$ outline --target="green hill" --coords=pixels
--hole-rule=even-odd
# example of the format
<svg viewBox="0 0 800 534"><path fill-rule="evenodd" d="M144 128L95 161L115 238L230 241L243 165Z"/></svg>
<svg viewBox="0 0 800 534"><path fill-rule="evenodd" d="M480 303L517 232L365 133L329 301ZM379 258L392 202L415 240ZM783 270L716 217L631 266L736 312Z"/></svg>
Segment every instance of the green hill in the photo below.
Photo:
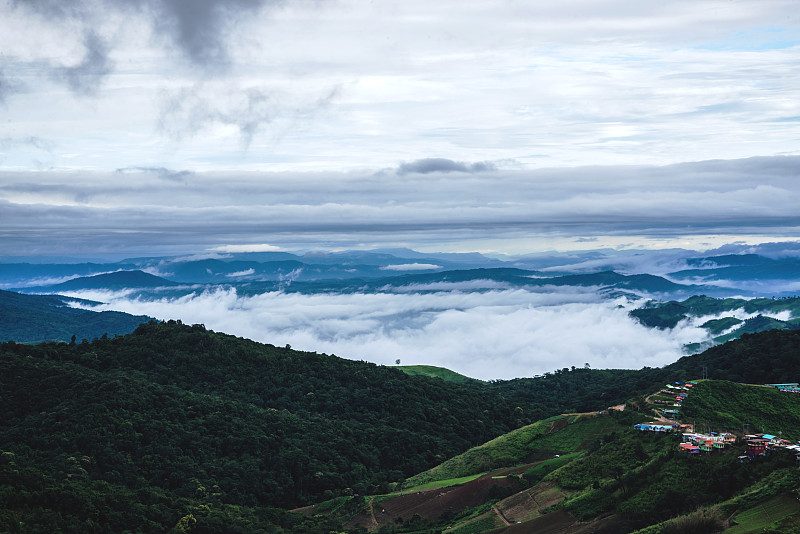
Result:
<svg viewBox="0 0 800 534"><path fill-rule="evenodd" d="M701 458L688 458L677 451L676 437L636 431L638 399L623 411L597 412L621 399L652 393L658 384L701 376L759 383L789 381L800 374L800 331L775 331L753 334L656 370L620 371L565 368L538 378L486 383L472 380L461 384L424 376L410 376L399 369L262 344L206 330L202 325L151 322L140 325L133 334L88 343L0 344L0 388L4 409L0 424L0 532L119 532L130 531L265 532L331 532L378 524L396 532L483 531L504 527L501 519L523 522L531 530L548 521L571 533L586 527L624 533L692 513L699 506L721 505L729 515L776 496L791 484L800 487L794 456L780 454L741 464L735 450ZM795 438L799 430L797 398L762 387L746 387L717 380L700 382L682 408L684 414L715 428L749 426ZM329 518L306 517L280 510L322 501L337 513ZM363 498L436 480L439 490L418 489L408 494ZM560 415L585 405L592 406L593 414Z"/></svg>
<svg viewBox="0 0 800 534"><path fill-rule="evenodd" d="M755 384L778 383L797 380L800 375L800 330L771 330L752 334L745 334L741 338L711 348L700 354L682 357L677 361L663 368L664 378L686 381L707 375L708 378Z"/></svg>
<svg viewBox="0 0 800 534"><path fill-rule="evenodd" d="M106 335L126 334L131 332L140 324L153 319L146 316L134 316L126 313L110 311L98 312L70 307L69 303L77 300L55 295L30 295L0 290L0 341L37 342L50 340L69 341L74 335L78 340L97 338Z"/></svg>
<svg viewBox="0 0 800 534"><path fill-rule="evenodd" d="M776 299L762 298L747 299L733 298L714 298L701 295L691 297L683 301L672 301L666 302L650 301L641 308L630 311L629 315L647 327L663 329L674 328L680 321L693 317L715 316L701 325L712 336L714 344L721 344L748 334L777 329L791 330L800 329L800 298L796 297ZM749 314L758 313L758 315L743 321L729 314L735 311L742 311ZM772 313L776 314L781 312L790 314L789 320L783 320L763 315ZM702 347L696 343L688 346L689 350L696 351ZM734 328L730 333L722 334L729 328Z"/></svg>
<svg viewBox="0 0 800 534"><path fill-rule="evenodd" d="M744 532L780 525L793 528L800 524L800 508L793 493L800 487L800 473L795 465L794 451L778 449L766 457L744 462L739 460L746 446L742 444L694 457L678 451L680 437L667 432L644 432L633 429L633 423L645 415L627 411L554 417L518 429L472 449L406 481L407 494L397 493L379 498L383 515L351 505L350 524L368 524L369 519L390 532L426 533L444 531L462 533L503 532L626 532L659 533L720 532L725 518L736 516ZM720 430L741 428L741 420L729 417L729 410L768 429L785 426L784 436L794 437L800 412L797 396L761 386L750 386L722 381L700 381L685 402L686 413L702 427Z"/></svg>
<svg viewBox="0 0 800 534"><path fill-rule="evenodd" d="M413 376L420 375L435 378L439 378L445 381L461 384L480 381L460 374L445 368L427 365L417 365L413 366L398 366L397 368L406 373Z"/></svg>
<svg viewBox="0 0 800 534"><path fill-rule="evenodd" d="M210 518L256 517L270 506L294 507L332 495L386 491L390 482L409 476L519 425L517 406L484 388L406 374L396 369L319 354L293 351L207 331L203 326L153 322L141 325L132 335L77 344L51 343L33 346L9 343L0 346L0 381L4 414L0 421L0 457L9 460L0 466L0 510L15 510L13 516L30 525L56 524L55 532L92 519L98 531L167 530L189 513ZM158 504L152 515L141 508L148 503Z"/></svg>
<svg viewBox="0 0 800 534"><path fill-rule="evenodd" d="M430 482L470 476L505 467L509 467L550 458L554 456L578 451L584 445L603 433L621 429L616 418L604 417L593 414L555 416L512 431L471 449L446 461L432 469L408 479L407 484L413 486Z"/></svg>
<svg viewBox="0 0 800 534"><path fill-rule="evenodd" d="M782 392L770 387L747 385L727 381L707 380L698 383L683 403L682 410L684 419L701 421L714 428L722 428L732 431L764 432L776 435L781 434L784 438L794 441L800 440L800 395Z"/></svg>

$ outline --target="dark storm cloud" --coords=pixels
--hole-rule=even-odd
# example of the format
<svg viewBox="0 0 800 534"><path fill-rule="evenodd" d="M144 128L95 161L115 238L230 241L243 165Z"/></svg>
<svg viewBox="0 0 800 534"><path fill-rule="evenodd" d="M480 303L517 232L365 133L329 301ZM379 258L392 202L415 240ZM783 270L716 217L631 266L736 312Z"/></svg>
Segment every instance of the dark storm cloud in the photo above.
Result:
<svg viewBox="0 0 800 534"><path fill-rule="evenodd" d="M269 1L266 0L126 0L130 3L140 4L151 12L156 30L168 36L193 63L204 66L228 64L229 58L225 37L226 38L229 24L239 17L255 13Z"/></svg>
<svg viewBox="0 0 800 534"><path fill-rule="evenodd" d="M96 95L104 79L112 72L113 64L109 57L109 46L98 34L88 29L84 34L83 41L86 53L79 64L58 69L55 74L57 78L62 78L74 93L85 96L92 96Z"/></svg>
<svg viewBox="0 0 800 534"><path fill-rule="evenodd" d="M398 166L396 173L399 175L403 175L412 173L423 174L438 172L452 172L473 173L491 171L497 169L491 162L477 162L473 163L459 162L444 158L425 158L411 162L403 163Z"/></svg>
<svg viewBox="0 0 800 534"><path fill-rule="evenodd" d="M42 0L31 1L15 0L13 6L32 11L46 19L60 23L75 21L89 37L85 38L87 53L82 62L67 81L76 91L84 93L94 85L85 78L77 77L82 74L107 74L109 67L107 60L108 46L90 33L90 29L105 20L110 12L120 12L127 16L137 13L144 14L148 19L155 35L171 43L195 65L210 69L227 66L230 61L227 40L231 28L237 20L255 14L263 7L274 2L270 0L112 0L78 1Z"/></svg>

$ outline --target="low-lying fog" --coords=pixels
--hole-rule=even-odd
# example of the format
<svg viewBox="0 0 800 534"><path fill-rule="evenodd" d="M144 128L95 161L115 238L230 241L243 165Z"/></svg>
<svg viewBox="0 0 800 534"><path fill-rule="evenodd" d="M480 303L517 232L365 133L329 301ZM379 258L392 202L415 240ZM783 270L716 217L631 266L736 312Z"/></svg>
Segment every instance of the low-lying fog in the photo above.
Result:
<svg viewBox="0 0 800 534"><path fill-rule="evenodd" d="M626 314L636 304L623 298L614 300L603 299L591 288L553 292L535 292L519 289L494 289L480 292L452 289L420 293L407 292L335 294L306 294L275 292L243 297L231 289L220 289L179 298L147 301L130 298L129 293L81 291L69 295L107 303L95 310L117 310L135 314L145 314L161 319L179 319L188 324L201 323L210 329L281 346L289 343L293 348L389 365L400 359L402 365L424 364L440 366L480 379L506 379L531 376L566 367L589 365L594 368L636 368L669 364L683 355L682 345L709 338L697 321L686 322L671 330L663 331L644 327Z"/></svg>

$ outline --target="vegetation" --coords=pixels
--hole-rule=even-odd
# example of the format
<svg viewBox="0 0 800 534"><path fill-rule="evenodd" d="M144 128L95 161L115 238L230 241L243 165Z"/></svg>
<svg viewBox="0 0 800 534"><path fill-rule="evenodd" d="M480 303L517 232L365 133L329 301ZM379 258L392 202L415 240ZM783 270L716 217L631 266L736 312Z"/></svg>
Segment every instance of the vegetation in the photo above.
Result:
<svg viewBox="0 0 800 534"><path fill-rule="evenodd" d="M761 532L772 530L783 532L787 532L785 528L780 528L780 523L790 517L800 513L800 505L795 497L787 494L782 494L750 508L735 515L733 519L736 524L728 530L729 534L742 534L750 532ZM800 526L794 521L795 527Z"/></svg>
<svg viewBox="0 0 800 534"><path fill-rule="evenodd" d="M435 378L439 378L445 381L462 384L473 382L479 382L478 380L471 378L465 376L445 368L427 365L416 365L414 366L398 366L398 368L407 374L414 376L419 375Z"/></svg>
<svg viewBox="0 0 800 534"><path fill-rule="evenodd" d="M168 529L189 512L199 521L194 505L207 504L214 513L256 515L267 506L292 507L339 494L387 492L390 482L402 479L518 425L518 408L485 389L407 375L396 369L271 346L208 331L203 326L153 322L141 325L132 335L80 343L51 343L32 346L9 342L0 346L0 386L4 400L4 416L0 421L0 452L15 461L1 465L0 509L13 509L28 524L52 520L63 527L86 520L88 507L104 518L100 531L118 531L155 524ZM163 510L151 518L133 507L138 524L113 513L139 501L159 503Z"/></svg>
<svg viewBox="0 0 800 534"><path fill-rule="evenodd" d="M800 377L800 360L797 356L800 352L800 330L773 330L771 331L744 335L739 339L711 348L700 354L684 357L662 369L661 377L665 380L693 380L706 374L710 378L735 382L758 384L787 382L794 377L793 381Z"/></svg>
<svg viewBox="0 0 800 534"><path fill-rule="evenodd" d="M71 301L86 302L55 295L28 295L0 290L0 341L34 342L51 341L69 341L74 335L77 340L98 338L104 335L130 334L140 323L153 320L149 317L132 315L120 312L109 311L99 312L70 307Z"/></svg>
<svg viewBox="0 0 800 534"><path fill-rule="evenodd" d="M266 345L206 330L202 325L149 322L124 337L102 336L92 341L28 345L11 342L0 344L0 392L4 401L4 417L0 418L0 532L328 532L342 530L345 519L378 513L369 494L387 495L380 505L389 510L393 500L449 485L477 485L483 498L457 509L443 508L424 517L411 515L384 518L387 532L436 532L453 525L474 533L498 524L500 500L521 489L537 493L555 515L586 521L614 517L616 531L625 532L659 523L658 530L707 528L721 517L753 508L800 485L794 455L777 453L749 463L738 463L736 451L691 458L677 451L675 436L636 432L632 426L642 418L631 401L624 412L602 408L651 391L666 381L695 379L705 370L714 380L701 380L681 406L685 416L717 429L762 430L794 439L800 437L800 398L771 389L721 381L784 382L800 375L800 332L786 330L752 334L662 368L623 371L565 368L535 379L464 383L408 374L399 369ZM315 511L325 517L309 517L281 510L324 501ZM791 514L779 520L787 532L797 526ZM478 475L496 468L508 468L484 477Z"/></svg>
<svg viewBox="0 0 800 534"><path fill-rule="evenodd" d="M707 321L701 325L714 337L714 343L718 344L737 339L746 334L764 332L775 329L788 330L800 329L800 297L795 297L775 299L763 298L748 299L732 298L713 298L701 295L691 297L683 301L672 301L666 302L650 301L643 307L628 313L645 326L662 329L673 328L681 321L693 317L723 315L723 317ZM759 315L743 321L733 316L725 316L723 314L739 310L749 314L758 313ZM762 315L764 313L779 313L788 312L791 317L788 321ZM695 351L700 348L700 344L688 345L689 350ZM735 327L733 331L723 334L727 330Z"/></svg>
<svg viewBox="0 0 800 534"><path fill-rule="evenodd" d="M800 440L800 396L779 391L773 388L760 386L751 386L725 381L716 381L708 380L699 382L683 403L682 408L684 419L703 421L704 426L717 429L722 428L730 430L751 433L759 432L778 435L790 440Z"/></svg>

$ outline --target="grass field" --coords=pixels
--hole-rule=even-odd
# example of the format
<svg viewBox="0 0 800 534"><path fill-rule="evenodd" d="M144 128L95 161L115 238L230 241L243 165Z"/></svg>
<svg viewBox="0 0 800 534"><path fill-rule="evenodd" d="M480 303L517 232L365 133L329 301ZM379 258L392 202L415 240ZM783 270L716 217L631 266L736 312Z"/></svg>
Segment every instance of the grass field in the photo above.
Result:
<svg viewBox="0 0 800 534"><path fill-rule="evenodd" d="M619 428L619 424L613 417L593 415L567 415L555 416L521 428L499 437L448 460L432 469L408 479L409 483L419 485L437 481L463 477L504 467L510 467L539 460L552 458L554 454L567 454L577 451L586 442Z"/></svg>
<svg viewBox="0 0 800 534"><path fill-rule="evenodd" d="M457 373L446 368L427 365L417 365L413 366L398 366L398 368L407 374L412 375L419 375L436 378L439 378L445 381L461 384L480 381Z"/></svg>
<svg viewBox="0 0 800 534"><path fill-rule="evenodd" d="M769 528L772 524L791 516L800 513L800 504L796 499L789 495L784 494L775 497L750 509L737 514L734 519L738 524L725 531L726 533L737 534L741 534L757 532L761 532Z"/></svg>
<svg viewBox="0 0 800 534"><path fill-rule="evenodd" d="M394 492L392 495L397 495L401 493L406 493L426 490L436 488L447 487L466 483L476 479L483 475L485 473L478 473L478 474L443 480L437 481L433 481L411 487L405 488L401 491ZM506 478L504 477L492 477L495 478Z"/></svg>
<svg viewBox="0 0 800 534"><path fill-rule="evenodd" d="M427 471L408 479L410 483L418 485L436 481L462 477L486 472L495 468L508 467L522 463L530 450L530 445L533 440L552 431L554 424L562 420L565 416L556 416L521 428L494 439L482 445L473 448Z"/></svg>

